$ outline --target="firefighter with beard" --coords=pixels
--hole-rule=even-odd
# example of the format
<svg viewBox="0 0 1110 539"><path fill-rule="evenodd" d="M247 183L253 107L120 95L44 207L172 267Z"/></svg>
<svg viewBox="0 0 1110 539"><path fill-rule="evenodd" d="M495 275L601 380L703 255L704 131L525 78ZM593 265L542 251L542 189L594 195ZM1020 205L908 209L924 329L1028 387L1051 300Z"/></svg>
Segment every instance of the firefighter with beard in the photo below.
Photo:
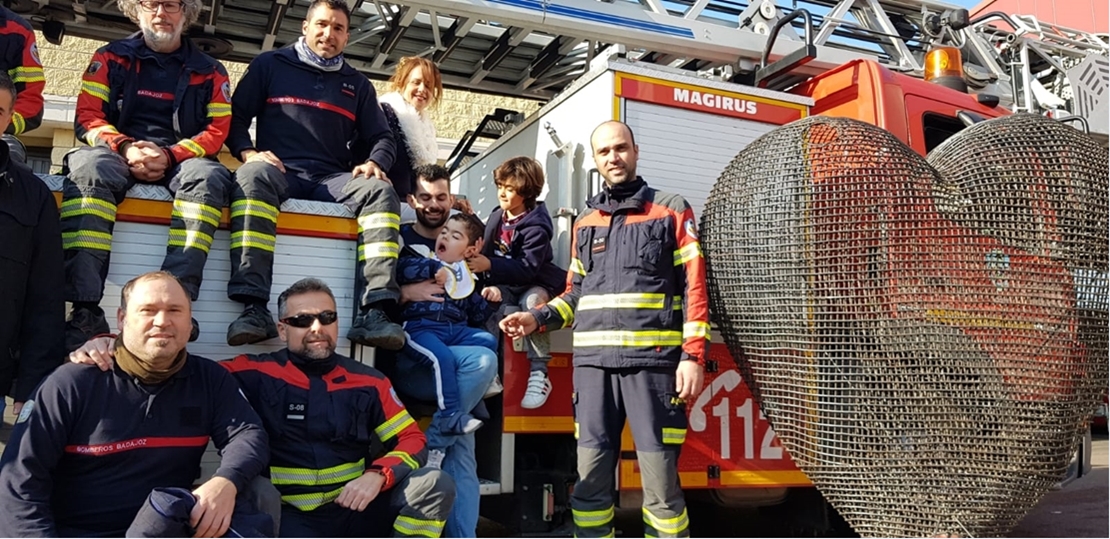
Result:
<svg viewBox="0 0 1110 539"><path fill-rule="evenodd" d="M109 328L100 304L108 271L117 206L136 182L165 186L174 196L167 247L162 269L176 276L194 302L198 297L204 267L223 208L227 205L233 186L230 172L215 159L228 135L232 111L228 76L224 67L181 35L200 16L200 0L120 0L119 7L141 29L136 35L107 44L96 51L84 74L76 105L75 136L89 145L67 153L63 164L69 175L64 183L60 215L65 258L66 300L74 304L65 335L70 351L96 335L107 333ZM199 329L193 319L189 341L197 340Z"/></svg>
<svg viewBox="0 0 1110 539"><path fill-rule="evenodd" d="M573 325L575 429L579 478L570 501L576 537L607 537L613 534L615 475L623 425L628 418L635 443L644 492L642 513L646 537L689 537L689 521L678 477L678 456L687 431L686 400L701 392L710 329L705 267L692 210L682 197L652 189L636 172L638 149L630 127L618 121L607 121L597 127L591 137L595 163L605 180L604 190L587 202L588 209L576 219L572 233L572 255L566 292L540 307L510 315L501 321L501 329L512 338Z"/></svg>

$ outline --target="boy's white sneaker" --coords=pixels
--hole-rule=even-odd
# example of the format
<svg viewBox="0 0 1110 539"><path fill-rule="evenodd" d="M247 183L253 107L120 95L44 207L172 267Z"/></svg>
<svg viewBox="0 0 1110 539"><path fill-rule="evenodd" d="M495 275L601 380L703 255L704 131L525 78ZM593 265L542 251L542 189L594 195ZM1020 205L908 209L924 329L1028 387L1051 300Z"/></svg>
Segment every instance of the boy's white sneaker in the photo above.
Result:
<svg viewBox="0 0 1110 539"><path fill-rule="evenodd" d="M445 457L445 452L440 450L433 449L428 451L428 457L425 466L427 468L441 469L443 461Z"/></svg>
<svg viewBox="0 0 1110 539"><path fill-rule="evenodd" d="M500 379L500 375L495 375L495 378L491 382L482 398L487 399L502 393L503 389L503 385Z"/></svg>
<svg viewBox="0 0 1110 539"><path fill-rule="evenodd" d="M546 373L539 371L532 371L530 374L526 391L521 406L526 409L535 409L544 405L550 394L552 389L552 385Z"/></svg>

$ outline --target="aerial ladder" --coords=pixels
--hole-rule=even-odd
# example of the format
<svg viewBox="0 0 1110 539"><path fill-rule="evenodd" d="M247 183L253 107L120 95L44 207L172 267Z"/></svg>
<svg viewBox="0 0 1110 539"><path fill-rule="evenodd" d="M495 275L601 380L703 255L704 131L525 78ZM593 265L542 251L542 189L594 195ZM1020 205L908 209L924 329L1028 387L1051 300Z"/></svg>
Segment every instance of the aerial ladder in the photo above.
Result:
<svg viewBox="0 0 1110 539"><path fill-rule="evenodd" d="M876 60L892 70L919 77L924 76L924 54L935 45L952 45L961 49L970 92L996 95L1000 105L1014 111L1050 114L1057 118L1078 117L1084 128L1106 140L1110 47L1105 36L1039 21L1034 17L992 12L970 21L966 10L954 5L930 0L799 0L792 3L808 16L796 18L770 0L745 3L716 0L684 0L664 3L660 0L405 0L399 9L415 22L413 9L432 16L429 21L447 16L455 21L443 33L457 40L461 29L483 20L505 28L500 40L474 66L474 78L486 75L527 35L541 33L553 38L518 79L520 92L549 80L552 71L564 79L578 77L598 55L620 54L631 60L697 72L706 77L767 85L755 78L760 68L801 51L802 59L789 62L790 70L779 74L772 87L783 89L858 57ZM435 57L454 46L451 41L438 39L439 28L432 28L437 33Z"/></svg>

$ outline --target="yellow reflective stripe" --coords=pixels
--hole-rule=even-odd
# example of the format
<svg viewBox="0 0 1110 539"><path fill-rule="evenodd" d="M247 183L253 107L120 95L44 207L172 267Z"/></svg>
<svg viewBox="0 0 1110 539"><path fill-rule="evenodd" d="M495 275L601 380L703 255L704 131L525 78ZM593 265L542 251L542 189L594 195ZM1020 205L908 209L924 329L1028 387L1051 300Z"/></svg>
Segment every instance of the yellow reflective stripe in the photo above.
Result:
<svg viewBox="0 0 1110 539"><path fill-rule="evenodd" d="M394 213L382 212L359 216L357 220L360 232L364 230L379 228L389 228L399 230L400 222L400 216Z"/></svg>
<svg viewBox="0 0 1110 539"><path fill-rule="evenodd" d="M401 451L393 451L386 453L386 457L392 456L400 459L407 465L414 470L419 468L420 466L416 460L412 456L405 452Z"/></svg>
<svg viewBox="0 0 1110 539"><path fill-rule="evenodd" d="M302 511L310 511L320 507L327 503L333 502L341 494L343 487L331 490L332 491L281 496L282 502L292 506Z"/></svg>
<svg viewBox="0 0 1110 539"><path fill-rule="evenodd" d="M647 508L643 508L643 522L663 534L676 535L685 531L688 527L689 521L686 509L684 508L681 514L676 517L670 518L660 518L653 515L649 512Z"/></svg>
<svg viewBox="0 0 1110 539"><path fill-rule="evenodd" d="M687 429L683 428L678 428L662 427L662 443L667 444L683 444L685 441Z"/></svg>
<svg viewBox="0 0 1110 539"><path fill-rule="evenodd" d="M253 231L236 231L231 234L230 241L230 249L252 247L274 252L276 243L276 236Z"/></svg>
<svg viewBox="0 0 1110 539"><path fill-rule="evenodd" d="M573 424L574 426L574 439L579 439L580 432L579 428L579 424L576 420Z"/></svg>
<svg viewBox="0 0 1110 539"><path fill-rule="evenodd" d="M26 83L31 82L40 82L45 80L43 68L39 67L30 67L18 66L8 70L8 73L13 82L17 83L22 82Z"/></svg>
<svg viewBox="0 0 1110 539"><path fill-rule="evenodd" d="M446 521L433 520L431 519L419 519L403 515L398 515L394 522L394 530L405 536L419 536L431 538L438 538L442 533Z"/></svg>
<svg viewBox="0 0 1110 539"><path fill-rule="evenodd" d="M217 208L203 204L174 199L172 217L201 221L209 224L218 228L221 215L221 211Z"/></svg>
<svg viewBox="0 0 1110 539"><path fill-rule="evenodd" d="M17 112L13 112L11 120L13 126L13 130L16 135L23 133L26 127L26 124L25 120L21 114Z"/></svg>
<svg viewBox="0 0 1110 539"><path fill-rule="evenodd" d="M202 157L206 155L206 151L198 143L191 139L183 139L177 143L191 152L197 157Z"/></svg>
<svg viewBox="0 0 1110 539"><path fill-rule="evenodd" d="M574 312L566 301L558 297L556 297L546 304L555 310L563 320L563 328L571 325L574 319Z"/></svg>
<svg viewBox="0 0 1110 539"><path fill-rule="evenodd" d="M612 308L653 309L664 309L666 295L659 293L620 293L618 294L604 294L583 296L578 303L578 310L592 310Z"/></svg>
<svg viewBox="0 0 1110 539"><path fill-rule="evenodd" d="M270 466L270 481L275 485L306 485L310 486L329 485L337 483L344 483L357 478L365 472L365 459L352 463L346 463L323 469L316 469Z"/></svg>
<svg viewBox="0 0 1110 539"><path fill-rule="evenodd" d="M702 337L709 339L710 337L710 324L706 322L695 321L693 322L686 322L683 326L683 336L684 340L689 338Z"/></svg>
<svg viewBox="0 0 1110 539"><path fill-rule="evenodd" d="M208 253L212 244L213 240L212 236L203 232L195 230L190 230L170 229L169 235L168 245L181 247L184 249L195 248Z"/></svg>
<svg viewBox="0 0 1110 539"><path fill-rule="evenodd" d="M607 525L613 520L615 512L613 506L609 506L608 508L600 510L588 511L577 510L572 508L572 516L575 525L581 527L598 527Z"/></svg>
<svg viewBox="0 0 1110 539"><path fill-rule="evenodd" d="M98 98L106 102L110 102L110 88L106 85L90 81L82 81L81 91Z"/></svg>
<svg viewBox="0 0 1110 539"><path fill-rule="evenodd" d="M72 249L76 248L93 249L111 251L112 234L97 231L79 230L79 231L67 232L62 232L63 245L63 249Z"/></svg>
<svg viewBox="0 0 1110 539"><path fill-rule="evenodd" d="M683 310L683 298L680 296L675 296L672 300L672 310Z"/></svg>
<svg viewBox="0 0 1110 539"><path fill-rule="evenodd" d="M693 242L678 250L674 251L674 265L678 266L686 263L696 258L702 257L702 254L699 242Z"/></svg>
<svg viewBox="0 0 1110 539"><path fill-rule="evenodd" d="M233 218L249 215L264 218L276 223L279 215L279 210L274 206L260 200L252 199L241 199L232 202L230 208L230 217Z"/></svg>
<svg viewBox="0 0 1110 539"><path fill-rule="evenodd" d="M91 197L81 197L62 201L60 208L60 218L66 218L81 215L93 215L104 219L111 222L115 222L117 209L114 203Z"/></svg>
<svg viewBox="0 0 1110 539"><path fill-rule="evenodd" d="M231 105L223 103L209 103L207 106L207 117L213 118L216 117L231 116Z"/></svg>
<svg viewBox="0 0 1110 539"><path fill-rule="evenodd" d="M573 336L573 346L596 346L645 347L680 346L683 340L680 332L676 331L652 330L615 330L611 331L597 331L575 332Z"/></svg>
<svg viewBox="0 0 1110 539"><path fill-rule="evenodd" d="M399 244L395 242L376 242L361 245L359 251L359 260L360 262L370 258L397 258L399 254L400 248Z"/></svg>
<svg viewBox="0 0 1110 539"><path fill-rule="evenodd" d="M577 258L573 258L570 263L569 269L573 272L582 276L586 276L586 271L584 265L581 260Z"/></svg>
<svg viewBox="0 0 1110 539"><path fill-rule="evenodd" d="M375 428L375 432L379 437L383 443L396 436L404 429L415 422L406 410L403 410L384 423Z"/></svg>
<svg viewBox="0 0 1110 539"><path fill-rule="evenodd" d="M85 139L89 146L95 146L97 140L100 134L104 133L113 134L119 134L117 129L110 125L107 125L89 130L86 135Z"/></svg>

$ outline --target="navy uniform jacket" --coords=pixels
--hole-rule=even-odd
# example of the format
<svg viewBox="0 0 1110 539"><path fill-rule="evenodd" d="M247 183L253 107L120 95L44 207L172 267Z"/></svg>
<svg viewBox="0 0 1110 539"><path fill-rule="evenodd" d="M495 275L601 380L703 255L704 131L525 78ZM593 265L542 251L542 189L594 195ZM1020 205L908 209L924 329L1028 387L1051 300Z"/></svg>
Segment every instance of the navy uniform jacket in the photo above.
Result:
<svg viewBox="0 0 1110 539"><path fill-rule="evenodd" d="M258 412L273 442L269 473L270 478L281 494L283 503L304 511L311 511L336 499L346 483L371 470L381 473L386 478L382 490L388 490L426 462L425 437L401 403L387 378L375 369L334 353L325 360L306 360L283 349L270 354L238 356L221 364L237 378L250 402Z"/></svg>
<svg viewBox="0 0 1110 539"><path fill-rule="evenodd" d="M538 285L543 287L554 297L565 291L567 271L554 264L552 243L553 233L552 221L544 202L537 202L535 207L522 216L517 223L508 252L497 252L504 211L499 207L493 210L486 224L482 254L489 258L491 267L484 275L485 285L504 285L511 286Z"/></svg>
<svg viewBox="0 0 1110 539"><path fill-rule="evenodd" d="M372 160L387 172L394 162L395 147L391 131L377 101L375 90L366 77L345 63L339 71L327 72L302 63L292 44L281 49L261 54L252 61L234 93L232 123L226 146L237 159L246 148L273 152L287 168L304 171L314 178L350 171L354 166ZM257 145L251 143L249 127L255 117Z"/></svg>
<svg viewBox="0 0 1110 539"><path fill-rule="evenodd" d="M184 367L166 382L152 388L143 385L117 367L107 373L92 365L64 364L46 379L22 411L0 462L0 536L123 536L150 492L157 487L191 487L199 476L201 458L210 440L221 450L221 463L215 475L229 479L241 493L265 465L269 457L268 439L257 415L242 394L234 378L217 363L190 354Z"/></svg>

